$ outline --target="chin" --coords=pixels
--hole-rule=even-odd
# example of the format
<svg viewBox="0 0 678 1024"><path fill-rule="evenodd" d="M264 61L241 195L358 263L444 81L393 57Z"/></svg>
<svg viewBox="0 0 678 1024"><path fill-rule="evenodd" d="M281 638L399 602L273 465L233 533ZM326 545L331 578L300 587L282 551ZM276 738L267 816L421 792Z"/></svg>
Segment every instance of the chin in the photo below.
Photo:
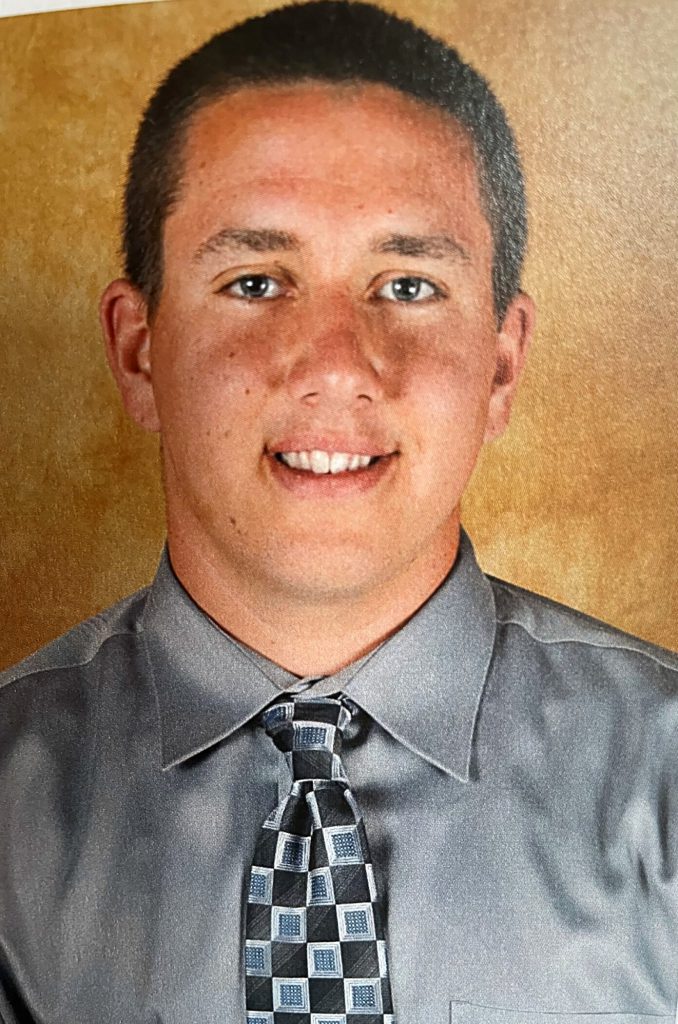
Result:
<svg viewBox="0 0 678 1024"><path fill-rule="evenodd" d="M282 561L272 555L270 561L260 567L261 574L267 576L271 585L289 597L304 601L327 601L357 598L383 583L390 575L384 559L367 552L352 549L350 553L328 550L326 545L322 550L310 550L306 547L298 552L298 558L286 558Z"/></svg>

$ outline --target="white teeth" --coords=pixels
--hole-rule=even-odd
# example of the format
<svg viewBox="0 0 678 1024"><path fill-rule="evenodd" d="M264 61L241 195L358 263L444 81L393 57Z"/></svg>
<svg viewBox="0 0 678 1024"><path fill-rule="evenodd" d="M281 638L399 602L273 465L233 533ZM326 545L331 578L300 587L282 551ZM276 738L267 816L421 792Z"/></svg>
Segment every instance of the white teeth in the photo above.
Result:
<svg viewBox="0 0 678 1024"><path fill-rule="evenodd" d="M331 453L319 450L312 451L286 452L279 453L279 458L291 468L310 471L317 475L334 474L365 468L370 464L372 457L365 455L350 454L341 452L335 452Z"/></svg>
<svg viewBox="0 0 678 1024"><path fill-rule="evenodd" d="M344 453L333 453L330 458L330 472L334 474L345 471L349 468L350 456Z"/></svg>
<svg viewBox="0 0 678 1024"><path fill-rule="evenodd" d="M309 455L311 470L317 474L325 474L329 472L330 468L330 455L326 452L316 450L312 450Z"/></svg>

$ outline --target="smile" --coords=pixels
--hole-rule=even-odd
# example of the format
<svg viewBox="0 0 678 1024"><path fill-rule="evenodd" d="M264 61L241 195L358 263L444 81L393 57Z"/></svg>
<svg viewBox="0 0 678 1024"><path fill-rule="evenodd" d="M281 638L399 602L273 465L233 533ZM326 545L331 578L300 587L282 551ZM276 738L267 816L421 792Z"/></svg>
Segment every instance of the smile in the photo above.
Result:
<svg viewBox="0 0 678 1024"><path fill-rule="evenodd" d="M287 491L299 498L324 500L350 498L365 494L382 485L394 472L400 454L399 450L363 439L313 439L289 438L265 449L267 463L273 479Z"/></svg>
<svg viewBox="0 0 678 1024"><path fill-rule="evenodd" d="M315 449L308 451L277 452L274 458L293 469L320 475L353 472L366 468L377 461L381 456L374 456L341 452L332 452Z"/></svg>

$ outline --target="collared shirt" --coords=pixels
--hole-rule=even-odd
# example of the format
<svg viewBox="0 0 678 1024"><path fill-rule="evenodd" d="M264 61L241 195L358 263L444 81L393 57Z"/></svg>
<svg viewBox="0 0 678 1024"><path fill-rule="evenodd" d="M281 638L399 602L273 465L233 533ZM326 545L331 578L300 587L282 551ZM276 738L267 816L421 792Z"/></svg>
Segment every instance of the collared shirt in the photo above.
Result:
<svg viewBox="0 0 678 1024"><path fill-rule="evenodd" d="M312 683L310 692L346 692L361 710L342 757L365 822L386 920L393 995L399 1024L636 1024L675 1020L678 985L678 746L678 658L481 572L465 535L452 573L419 612L375 652L329 679ZM285 761L258 723L259 713L289 684L305 687L231 639L192 602L164 557L153 585L77 628L5 675L0 695L0 1020L8 1024L243 1024L244 984L241 949L247 875L261 821L290 787Z"/></svg>

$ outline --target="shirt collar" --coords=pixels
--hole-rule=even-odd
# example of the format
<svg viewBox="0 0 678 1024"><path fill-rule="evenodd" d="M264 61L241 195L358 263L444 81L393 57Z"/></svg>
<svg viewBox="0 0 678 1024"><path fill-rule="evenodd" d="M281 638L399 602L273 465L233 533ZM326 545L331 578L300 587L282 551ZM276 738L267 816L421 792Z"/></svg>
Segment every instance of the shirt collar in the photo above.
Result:
<svg viewBox="0 0 678 1024"><path fill-rule="evenodd" d="M342 691L398 740L436 766L468 782L476 717L494 646L497 622L491 585L477 564L470 540L462 530L458 556L450 574L419 611L352 673L350 666L333 677ZM162 768L172 767L229 736L281 695L280 689L241 645L235 643L195 603L175 577L165 549L142 616L142 629L158 704Z"/></svg>

